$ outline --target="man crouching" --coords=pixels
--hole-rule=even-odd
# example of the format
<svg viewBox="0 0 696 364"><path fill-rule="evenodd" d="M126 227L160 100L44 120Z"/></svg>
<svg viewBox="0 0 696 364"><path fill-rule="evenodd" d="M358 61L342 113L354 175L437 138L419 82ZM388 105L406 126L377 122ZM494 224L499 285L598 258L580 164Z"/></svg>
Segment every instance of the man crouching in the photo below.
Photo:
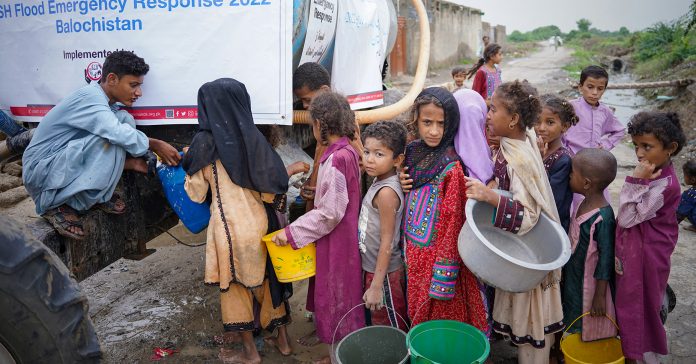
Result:
<svg viewBox="0 0 696 364"><path fill-rule="evenodd" d="M31 141L23 155L23 179L25 187L36 204L36 212L48 220L62 236L80 240L85 236L78 212L85 211L95 206L110 214L123 214L126 209L124 201L114 191L124 169L147 173L147 164L142 158L127 158L127 154L134 157L139 157L151 150L160 156L165 163L175 165L179 163L180 157L176 149L167 143L160 140L149 138L142 132L136 129L133 117L119 106L130 107L142 95L141 86L149 67L143 59L128 51L117 51L108 56L103 65L102 77L99 83L84 86L65 98L47 113L35 131Z"/></svg>

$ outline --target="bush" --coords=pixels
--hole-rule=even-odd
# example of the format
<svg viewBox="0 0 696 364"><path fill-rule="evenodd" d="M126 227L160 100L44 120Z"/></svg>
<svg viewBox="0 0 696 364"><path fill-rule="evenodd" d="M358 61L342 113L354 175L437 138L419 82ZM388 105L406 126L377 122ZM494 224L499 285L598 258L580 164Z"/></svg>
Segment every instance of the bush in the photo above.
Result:
<svg viewBox="0 0 696 364"><path fill-rule="evenodd" d="M664 47L670 45L678 35L676 34L681 30L677 23L669 24L663 22L659 22L646 30L640 33L636 43L636 59L640 61L646 61L663 53L664 51Z"/></svg>
<svg viewBox="0 0 696 364"><path fill-rule="evenodd" d="M635 58L639 61L644 62L658 59L668 67L678 64L692 56L696 55L696 35L692 32L688 32L681 21L677 21L670 23L661 22L656 24L644 31L639 33L634 41L636 51Z"/></svg>

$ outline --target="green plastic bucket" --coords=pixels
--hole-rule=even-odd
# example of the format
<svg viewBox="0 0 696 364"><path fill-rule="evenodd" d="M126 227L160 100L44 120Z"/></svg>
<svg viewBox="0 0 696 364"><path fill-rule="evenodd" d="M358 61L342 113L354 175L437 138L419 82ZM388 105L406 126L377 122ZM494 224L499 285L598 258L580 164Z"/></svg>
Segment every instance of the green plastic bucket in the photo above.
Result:
<svg viewBox="0 0 696 364"><path fill-rule="evenodd" d="M458 321L448 320L434 320L422 323L412 328L408 334L406 340L411 356L411 364L456 364L483 363L490 354L490 346L486 337L481 331L470 325Z"/></svg>
<svg viewBox="0 0 696 364"><path fill-rule="evenodd" d="M406 334L402 331L396 328L389 326L370 326L354 331L340 341L336 348L335 355L335 362L338 364L399 364L406 363L408 359L408 351L406 345Z"/></svg>

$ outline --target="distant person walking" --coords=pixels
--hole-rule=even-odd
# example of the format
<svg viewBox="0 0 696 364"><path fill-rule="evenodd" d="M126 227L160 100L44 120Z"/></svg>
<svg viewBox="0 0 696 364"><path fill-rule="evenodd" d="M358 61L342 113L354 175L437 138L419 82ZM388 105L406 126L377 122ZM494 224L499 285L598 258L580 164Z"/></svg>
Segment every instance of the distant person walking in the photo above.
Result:
<svg viewBox="0 0 696 364"><path fill-rule="evenodd" d="M486 35L482 37L482 42L479 46L476 54L477 58L483 58L484 51L487 46L489 45L490 41L490 40L489 36Z"/></svg>

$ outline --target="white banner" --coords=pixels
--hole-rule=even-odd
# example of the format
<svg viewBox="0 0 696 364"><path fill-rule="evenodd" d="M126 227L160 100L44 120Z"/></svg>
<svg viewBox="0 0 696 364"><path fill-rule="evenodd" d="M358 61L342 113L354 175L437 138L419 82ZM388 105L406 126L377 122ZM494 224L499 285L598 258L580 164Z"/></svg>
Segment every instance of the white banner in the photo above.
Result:
<svg viewBox="0 0 696 364"><path fill-rule="evenodd" d="M143 95L130 110L139 125L178 124L197 124L197 90L204 83L222 77L232 77L244 83L250 95L255 123L292 124L292 1L284 0L0 0L0 109L9 109L18 120L39 122L47 111L64 97L88 82L96 82L101 75L101 65L107 55L116 50L130 50L144 58L151 68L142 87Z"/></svg>
<svg viewBox="0 0 696 364"><path fill-rule="evenodd" d="M319 62L333 42L336 29L336 25L338 8L338 0L311 0L308 26L302 55L299 64L310 62Z"/></svg>
<svg viewBox="0 0 696 364"><path fill-rule="evenodd" d="M340 0L335 46L333 60L332 85L333 89L347 96L352 108L359 109L382 105L383 101L381 71L387 47L390 23L389 11L385 0Z"/></svg>

